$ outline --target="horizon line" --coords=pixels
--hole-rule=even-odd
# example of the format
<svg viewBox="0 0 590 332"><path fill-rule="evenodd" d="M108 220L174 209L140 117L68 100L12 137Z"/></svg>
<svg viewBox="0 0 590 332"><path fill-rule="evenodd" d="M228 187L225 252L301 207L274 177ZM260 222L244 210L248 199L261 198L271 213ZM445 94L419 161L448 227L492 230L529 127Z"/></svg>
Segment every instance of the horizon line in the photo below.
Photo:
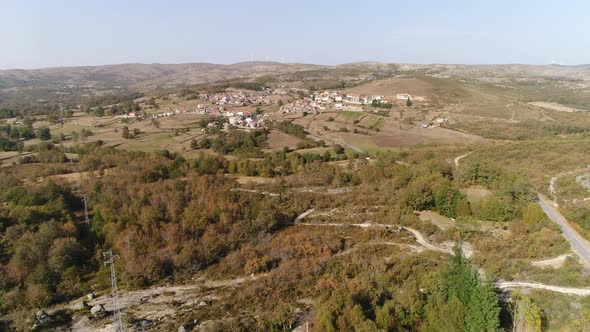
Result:
<svg viewBox="0 0 590 332"><path fill-rule="evenodd" d="M100 64L78 65L49 66L33 67L11 68L0 68L0 71L32 71L37 70L60 69L95 67L120 66L129 65L194 65L196 64L222 66L231 66L249 63L263 63L289 65L305 65L314 66L333 67L350 65L368 63L372 63L390 65L411 65L434 66L440 65L453 66L509 66L513 65L536 66L553 66L572 67L589 65L586 63L572 64L550 63L539 64L531 63L520 63L516 62L512 63L444 63L446 62L434 63L406 62L389 62L366 60L333 64L306 63L304 62L287 62L260 60L249 60L230 63L200 62L202 61L190 62L179 62L175 63L171 62L166 63L158 62L128 62Z"/></svg>

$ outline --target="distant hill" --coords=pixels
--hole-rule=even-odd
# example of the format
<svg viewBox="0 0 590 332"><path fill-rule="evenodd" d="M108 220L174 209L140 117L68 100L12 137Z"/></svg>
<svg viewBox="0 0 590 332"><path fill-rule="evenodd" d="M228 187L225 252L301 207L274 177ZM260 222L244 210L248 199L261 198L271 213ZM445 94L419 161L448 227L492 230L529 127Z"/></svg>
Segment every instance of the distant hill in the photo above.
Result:
<svg viewBox="0 0 590 332"><path fill-rule="evenodd" d="M412 71L418 71L431 76L469 78L485 77L493 81L495 78L517 76L555 77L579 80L590 81L590 65L571 66L493 65L439 65L389 64L374 62L361 62L332 66L327 66L308 64L286 64L274 62L243 62L227 65L203 63L169 64L124 64L95 66L47 68L28 70L0 70L0 102L14 102L64 99L63 100L75 101L86 96L91 96L134 91L146 91L171 88L237 78L251 79L264 76L272 76L281 81L300 82L306 80L331 80L335 82L353 79L370 79L389 76Z"/></svg>
<svg viewBox="0 0 590 332"><path fill-rule="evenodd" d="M57 85L67 86L71 85L89 87L111 87L115 86L137 88L164 87L195 84L237 77L253 77L320 68L323 66L300 64L285 64L273 62L243 62L230 65L224 65L204 63L170 64L124 64L97 66L47 68L28 70L0 70L0 89L6 89L24 87L39 87Z"/></svg>

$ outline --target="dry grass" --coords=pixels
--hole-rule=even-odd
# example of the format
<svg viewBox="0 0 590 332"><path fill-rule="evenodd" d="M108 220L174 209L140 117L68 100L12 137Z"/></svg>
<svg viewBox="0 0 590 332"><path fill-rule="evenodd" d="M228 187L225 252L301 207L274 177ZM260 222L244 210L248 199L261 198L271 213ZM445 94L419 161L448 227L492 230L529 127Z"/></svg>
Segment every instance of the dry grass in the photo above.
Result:
<svg viewBox="0 0 590 332"><path fill-rule="evenodd" d="M279 151L285 148L294 149L296 148L297 143L301 141L300 139L284 133L277 130L271 130L268 137L268 144L270 149L274 151Z"/></svg>
<svg viewBox="0 0 590 332"><path fill-rule="evenodd" d="M489 190L478 186L473 186L475 187L464 188L466 189L462 190L465 195L466 195L467 199L470 203L476 203L487 197L493 193Z"/></svg>
<svg viewBox="0 0 590 332"><path fill-rule="evenodd" d="M586 110L570 107L556 103L552 102L531 102L528 104L538 107L555 111L562 112L586 112Z"/></svg>
<svg viewBox="0 0 590 332"><path fill-rule="evenodd" d="M427 97L432 94L435 86L430 82L428 80L415 78L389 78L391 79L380 80L372 82L352 88L344 90L345 93L356 93L364 95L382 95L390 99L399 93L408 93L414 96L425 96Z"/></svg>

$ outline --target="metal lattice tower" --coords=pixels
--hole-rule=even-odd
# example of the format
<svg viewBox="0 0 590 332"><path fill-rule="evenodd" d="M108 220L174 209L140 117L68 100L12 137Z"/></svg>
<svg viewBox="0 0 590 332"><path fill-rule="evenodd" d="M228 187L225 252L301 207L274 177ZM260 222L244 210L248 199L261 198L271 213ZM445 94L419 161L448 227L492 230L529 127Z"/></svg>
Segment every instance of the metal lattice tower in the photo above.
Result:
<svg viewBox="0 0 590 332"><path fill-rule="evenodd" d="M118 258L118 255L113 255L112 249L108 251L103 253L103 257L108 259L104 262L105 266L110 266L111 278L112 301L113 307L113 332L124 332L124 327L121 316L120 304L118 294L116 275L114 263L114 258Z"/></svg>
<svg viewBox="0 0 590 332"><path fill-rule="evenodd" d="M85 224L90 225L89 213L88 211L87 198L85 194L83 194L82 192L81 185L82 178L81 177L79 167L76 165L75 167L72 158L71 160L70 158L70 165L71 163L73 169L75 168L75 170L78 174L77 189L79 193L82 193L82 198L83 198L84 208Z"/></svg>

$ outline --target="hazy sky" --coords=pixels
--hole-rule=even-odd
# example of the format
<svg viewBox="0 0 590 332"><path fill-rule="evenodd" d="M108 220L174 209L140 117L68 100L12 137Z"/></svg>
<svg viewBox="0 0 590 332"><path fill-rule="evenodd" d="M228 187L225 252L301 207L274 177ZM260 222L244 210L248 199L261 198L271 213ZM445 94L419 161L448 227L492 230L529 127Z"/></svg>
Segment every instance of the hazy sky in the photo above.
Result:
<svg viewBox="0 0 590 332"><path fill-rule="evenodd" d="M194 62L230 63L253 60L267 60L324 64L335 64L359 61L375 61L405 63L521 63L544 64L552 63L571 64L590 63L590 0L490 0L486 1L468 0L358 1L280 0L151 1L121 0L70 1L62 0L0 0L0 68L28 68L139 62L146 63L171 63Z"/></svg>

